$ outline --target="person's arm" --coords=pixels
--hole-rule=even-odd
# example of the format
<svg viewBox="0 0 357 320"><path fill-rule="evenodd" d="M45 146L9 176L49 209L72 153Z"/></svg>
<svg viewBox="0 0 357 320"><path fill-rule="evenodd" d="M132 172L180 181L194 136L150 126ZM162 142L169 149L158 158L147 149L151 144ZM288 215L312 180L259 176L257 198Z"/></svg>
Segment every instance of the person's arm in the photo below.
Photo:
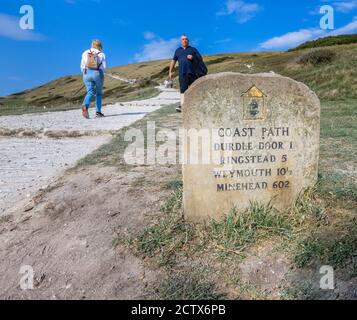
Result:
<svg viewBox="0 0 357 320"><path fill-rule="evenodd" d="M174 56L170 64L169 73L169 80L172 80L173 78L174 70L177 62L179 58L178 55L178 48L175 52Z"/></svg>
<svg viewBox="0 0 357 320"><path fill-rule="evenodd" d="M85 52L82 54L81 65L80 67L82 72L84 72L84 71L86 67L86 54Z"/></svg>
<svg viewBox="0 0 357 320"><path fill-rule="evenodd" d="M104 73L106 73L107 65L106 57L104 53L102 53L102 59L101 63L102 63L101 65L103 69Z"/></svg>
<svg viewBox="0 0 357 320"><path fill-rule="evenodd" d="M200 60L198 61L202 61L203 59L201 55L197 49L194 49L193 54L194 55L190 55L189 54L188 59L192 61L195 59Z"/></svg>
<svg viewBox="0 0 357 320"><path fill-rule="evenodd" d="M173 59L170 64L169 73L169 79L172 80L173 78L173 72L176 65L177 60L175 60Z"/></svg>

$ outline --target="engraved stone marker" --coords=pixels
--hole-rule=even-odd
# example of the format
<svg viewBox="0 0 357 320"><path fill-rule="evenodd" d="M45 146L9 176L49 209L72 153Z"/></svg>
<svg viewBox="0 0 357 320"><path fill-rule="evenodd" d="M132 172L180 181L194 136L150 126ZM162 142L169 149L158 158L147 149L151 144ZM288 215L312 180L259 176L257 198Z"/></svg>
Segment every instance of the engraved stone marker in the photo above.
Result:
<svg viewBox="0 0 357 320"><path fill-rule="evenodd" d="M245 209L254 201L272 205L280 211L288 209L304 189L312 185L317 181L319 153L320 116L320 103L316 95L306 85L273 73L251 75L235 73L223 73L207 76L196 81L186 93L184 109L184 127L186 131L183 148L184 209L186 218L195 221L207 218L219 218L235 206L239 209Z"/></svg>

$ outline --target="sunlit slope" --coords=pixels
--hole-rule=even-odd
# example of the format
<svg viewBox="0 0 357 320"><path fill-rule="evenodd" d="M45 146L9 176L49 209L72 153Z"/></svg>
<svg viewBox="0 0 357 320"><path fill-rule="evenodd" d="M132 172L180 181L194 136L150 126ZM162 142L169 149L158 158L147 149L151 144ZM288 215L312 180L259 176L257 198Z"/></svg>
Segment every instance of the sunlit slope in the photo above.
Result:
<svg viewBox="0 0 357 320"><path fill-rule="evenodd" d="M275 72L305 83L318 94L321 99L336 100L351 98L357 98L357 44L328 47L322 50L328 50L334 53L332 61L316 64L302 64L297 63L298 58L310 51L309 49L287 52L230 53L206 56L205 60L211 73L230 71L246 73ZM133 97L164 81L168 73L169 60L161 60L127 65L111 68L108 72L132 79L138 79L134 85L107 77L105 84L105 97L107 102L125 100L128 96ZM39 106L37 107L80 103L84 93L82 80L80 75L70 75L50 82L39 87L5 97L0 99L0 107Z"/></svg>

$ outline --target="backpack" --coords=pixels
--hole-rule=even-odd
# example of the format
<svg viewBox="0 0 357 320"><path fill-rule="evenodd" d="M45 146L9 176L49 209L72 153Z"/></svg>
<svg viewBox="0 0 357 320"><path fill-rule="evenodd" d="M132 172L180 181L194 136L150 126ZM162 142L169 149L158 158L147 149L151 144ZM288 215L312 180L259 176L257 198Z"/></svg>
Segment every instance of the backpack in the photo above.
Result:
<svg viewBox="0 0 357 320"><path fill-rule="evenodd" d="M95 53L91 51L90 50L87 54L87 59L86 68L91 69L99 70L100 67L102 63L99 64L99 59L98 57L101 52Z"/></svg>

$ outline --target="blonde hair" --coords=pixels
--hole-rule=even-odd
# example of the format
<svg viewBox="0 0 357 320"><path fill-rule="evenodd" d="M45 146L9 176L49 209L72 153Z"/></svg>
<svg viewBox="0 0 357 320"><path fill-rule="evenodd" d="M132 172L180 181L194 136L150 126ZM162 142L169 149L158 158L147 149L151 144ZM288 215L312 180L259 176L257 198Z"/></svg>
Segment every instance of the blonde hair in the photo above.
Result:
<svg viewBox="0 0 357 320"><path fill-rule="evenodd" d="M92 41L92 48L95 48L101 51L103 50L103 47L101 41L97 39L96 39Z"/></svg>

